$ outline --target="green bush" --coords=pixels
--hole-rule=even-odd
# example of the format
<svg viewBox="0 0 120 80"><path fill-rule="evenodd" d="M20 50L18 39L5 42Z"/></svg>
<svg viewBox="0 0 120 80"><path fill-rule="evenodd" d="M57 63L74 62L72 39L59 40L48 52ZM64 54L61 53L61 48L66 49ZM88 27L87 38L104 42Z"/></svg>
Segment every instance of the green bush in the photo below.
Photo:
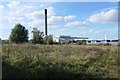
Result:
<svg viewBox="0 0 120 80"><path fill-rule="evenodd" d="M111 44L110 43L106 43L106 44L103 45L105 46L111 46Z"/></svg>
<svg viewBox="0 0 120 80"><path fill-rule="evenodd" d="M50 36L47 36L47 43L48 45L52 45L53 43L53 39L52 35L48 35Z"/></svg>
<svg viewBox="0 0 120 80"><path fill-rule="evenodd" d="M67 44L71 44L72 42L73 41L68 41Z"/></svg>
<svg viewBox="0 0 120 80"><path fill-rule="evenodd" d="M77 39L76 44L81 45L86 45L86 40L78 40Z"/></svg>
<svg viewBox="0 0 120 80"><path fill-rule="evenodd" d="M36 44L43 44L43 32L37 31L39 32L36 32L34 36L33 35L33 39L32 42Z"/></svg>

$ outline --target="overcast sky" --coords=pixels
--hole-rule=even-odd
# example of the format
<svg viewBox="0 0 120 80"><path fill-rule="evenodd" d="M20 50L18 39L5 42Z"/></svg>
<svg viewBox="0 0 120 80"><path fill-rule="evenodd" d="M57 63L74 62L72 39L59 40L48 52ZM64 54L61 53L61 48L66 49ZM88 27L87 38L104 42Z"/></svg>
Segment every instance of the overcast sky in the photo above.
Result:
<svg viewBox="0 0 120 80"><path fill-rule="evenodd" d="M83 37L87 37L91 39L104 39L104 35L106 32L107 38L108 39L117 39L118 37L118 27L117 23L118 19L118 3L116 2L22 2L15 1L11 2L1 2L0 5L0 14L2 18L0 18L0 23L1 21L0 28L1 32L0 33L0 38L5 39L7 39L11 33L12 27L13 29L16 23L21 23L25 28L29 30L29 39L33 37L32 36L31 32L33 27L35 27L44 32L44 9L46 8L48 11L48 34L51 34L55 36L64 35Z"/></svg>

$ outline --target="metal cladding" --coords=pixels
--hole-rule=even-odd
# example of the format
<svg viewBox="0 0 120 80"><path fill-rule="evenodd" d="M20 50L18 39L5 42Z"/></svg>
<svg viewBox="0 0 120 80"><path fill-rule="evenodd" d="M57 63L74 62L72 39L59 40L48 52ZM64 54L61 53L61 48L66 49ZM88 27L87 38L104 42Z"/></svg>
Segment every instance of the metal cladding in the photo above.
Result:
<svg viewBox="0 0 120 80"><path fill-rule="evenodd" d="M45 34L47 37L47 9L45 9Z"/></svg>

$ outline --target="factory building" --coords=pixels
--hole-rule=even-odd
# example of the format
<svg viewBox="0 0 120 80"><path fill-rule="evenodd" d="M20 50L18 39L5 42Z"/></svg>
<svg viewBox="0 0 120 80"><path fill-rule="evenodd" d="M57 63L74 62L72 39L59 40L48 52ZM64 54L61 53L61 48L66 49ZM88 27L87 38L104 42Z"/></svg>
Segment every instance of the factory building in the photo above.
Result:
<svg viewBox="0 0 120 80"><path fill-rule="evenodd" d="M96 39L88 39L87 41L86 39L86 44L109 44L114 45L118 45L118 40L108 40Z"/></svg>
<svg viewBox="0 0 120 80"><path fill-rule="evenodd" d="M90 39L86 37L77 37L65 36L61 35L63 36L53 36L53 41L55 42L62 43L66 43L70 41L75 41L72 43L76 42L78 40L85 40L86 42L86 44L108 44L106 43L113 45L118 45L118 40L111 40L97 39ZM77 43L75 43L75 44L76 44Z"/></svg>
<svg viewBox="0 0 120 80"><path fill-rule="evenodd" d="M97 40L93 39L90 39L86 40L86 43L89 44L104 44L112 41L110 40L105 40L95 39Z"/></svg>
<svg viewBox="0 0 120 80"><path fill-rule="evenodd" d="M53 36L53 41L55 42L62 43L66 43L70 41L85 40L89 39L86 37L74 37L61 35L59 36Z"/></svg>
<svg viewBox="0 0 120 80"><path fill-rule="evenodd" d="M39 30L37 28L33 28L32 34L33 32L33 38Z"/></svg>

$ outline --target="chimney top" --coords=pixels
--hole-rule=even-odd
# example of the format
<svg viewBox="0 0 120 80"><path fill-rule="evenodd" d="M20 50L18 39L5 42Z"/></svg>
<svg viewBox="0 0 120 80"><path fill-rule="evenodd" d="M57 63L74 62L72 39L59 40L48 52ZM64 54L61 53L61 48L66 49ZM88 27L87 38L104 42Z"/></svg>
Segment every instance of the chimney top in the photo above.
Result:
<svg viewBox="0 0 120 80"><path fill-rule="evenodd" d="M45 14L47 14L47 9L45 9Z"/></svg>

